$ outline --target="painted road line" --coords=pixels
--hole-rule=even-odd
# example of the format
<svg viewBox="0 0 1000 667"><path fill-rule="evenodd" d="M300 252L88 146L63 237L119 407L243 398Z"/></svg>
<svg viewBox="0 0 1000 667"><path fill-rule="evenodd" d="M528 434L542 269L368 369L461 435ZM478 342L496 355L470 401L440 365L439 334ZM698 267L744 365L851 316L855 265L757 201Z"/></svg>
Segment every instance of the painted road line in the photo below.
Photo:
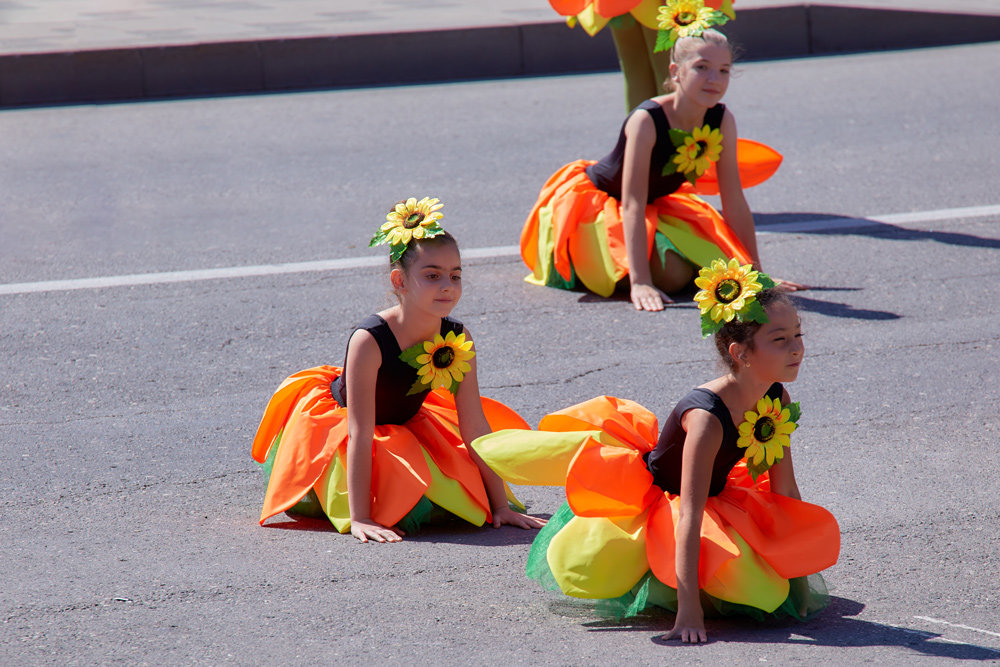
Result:
<svg viewBox="0 0 1000 667"><path fill-rule="evenodd" d="M1000 638L1000 633L988 630L977 628L963 624L957 623L952 623L944 620L923 616L916 615L914 618L936 624L944 625L950 627L972 631Z"/></svg>
<svg viewBox="0 0 1000 667"><path fill-rule="evenodd" d="M373 257L368 256L300 262L161 272L99 277L4 284L0 286L0 295L10 295L62 291L176 283L325 271L335 271L386 265L385 256ZM757 227L760 234L832 231L861 228L883 224L899 225L1000 215L1000 204L881 215L862 218L846 217L784 222ZM519 246L510 245L462 250L462 256L468 259L515 257L519 254Z"/></svg>

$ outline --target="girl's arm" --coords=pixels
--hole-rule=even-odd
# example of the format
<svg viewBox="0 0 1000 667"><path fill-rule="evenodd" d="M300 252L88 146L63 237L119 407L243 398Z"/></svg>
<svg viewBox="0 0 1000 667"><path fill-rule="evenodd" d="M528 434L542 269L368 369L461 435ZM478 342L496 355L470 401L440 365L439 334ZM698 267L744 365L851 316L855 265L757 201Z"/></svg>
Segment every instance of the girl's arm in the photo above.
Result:
<svg viewBox="0 0 1000 667"><path fill-rule="evenodd" d="M768 471L772 492L798 500L802 499L795 478L793 466L791 448L786 448L781 461L775 463ZM781 400L783 405L787 405L791 402L787 390L785 390Z"/></svg>
<svg viewBox="0 0 1000 667"><path fill-rule="evenodd" d="M490 433L491 429L483 410L478 386L476 356L469 361L471 369L464 377L455 396L461 439L465 442L471 458L478 468L486 490L493 518L493 524L496 529L505 523L525 528L538 528L546 524L544 520L522 514L510 509L503 481L486 463L470 445L476 438ZM465 332L467 340L472 340L467 328Z"/></svg>
<svg viewBox="0 0 1000 667"><path fill-rule="evenodd" d="M699 568L701 523L710 485L713 463L722 441L722 426L718 419L705 410L692 408L682 416L682 426L686 433L682 463L679 516L676 532L676 566L678 609L674 626L664 639L679 638L684 642L696 643L707 641L703 613L700 602L698 574Z"/></svg>
<svg viewBox="0 0 1000 667"><path fill-rule="evenodd" d="M738 135L734 116L726 109L720 128L723 138L723 150L716 165L723 216L749 253L755 270L762 270L757 244L753 216L744 195L741 183L737 155ZM785 280L776 280L781 290L791 292L807 288L803 285Z"/></svg>
<svg viewBox="0 0 1000 667"><path fill-rule="evenodd" d="M622 206L623 228L631 289L630 298L637 310L662 311L664 302L672 302L668 296L653 286L647 249L648 243L645 220L645 213L648 191L648 182L651 156L656 137L656 129L652 118L646 111L636 111L628 120L625 127L626 140L623 164L622 187Z"/></svg>
<svg viewBox="0 0 1000 667"><path fill-rule="evenodd" d="M348 440L347 449L347 471L348 493L352 535L362 542L367 542L369 538L381 542L399 542L402 531L380 525L371 519L371 506L372 445L375 425L375 388L378 370L381 364L381 353L377 343L370 333L364 330L358 330L352 336L348 345L346 368L351 369L347 385Z"/></svg>

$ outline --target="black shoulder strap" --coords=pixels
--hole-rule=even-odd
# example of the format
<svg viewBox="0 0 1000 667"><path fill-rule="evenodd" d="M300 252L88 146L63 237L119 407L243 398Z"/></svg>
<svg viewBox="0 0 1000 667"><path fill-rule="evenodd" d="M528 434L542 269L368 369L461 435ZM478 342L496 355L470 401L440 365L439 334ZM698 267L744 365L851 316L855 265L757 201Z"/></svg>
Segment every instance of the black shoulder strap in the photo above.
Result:
<svg viewBox="0 0 1000 667"><path fill-rule="evenodd" d="M658 141L669 137L670 123L661 105L653 100L647 100L637 107L646 110L653 119Z"/></svg>
<svg viewBox="0 0 1000 667"><path fill-rule="evenodd" d="M706 124L707 124L713 129L717 129L721 127L721 123L725 113L726 108L724 104L720 103L706 111L704 119Z"/></svg>
<svg viewBox="0 0 1000 667"><path fill-rule="evenodd" d="M776 382L771 385L765 395L772 399L781 399L783 395L783 386L780 382Z"/></svg>
<svg viewBox="0 0 1000 667"><path fill-rule="evenodd" d="M363 329L369 332L375 339L381 351L383 358L397 356L402 351L398 349L398 343L387 322L377 314L373 314L365 317L355 329Z"/></svg>
<svg viewBox="0 0 1000 667"><path fill-rule="evenodd" d="M464 329L464 326L462 322L456 319L449 317L443 317L441 324L441 335L444 336L449 332L453 332L457 335L462 333Z"/></svg>

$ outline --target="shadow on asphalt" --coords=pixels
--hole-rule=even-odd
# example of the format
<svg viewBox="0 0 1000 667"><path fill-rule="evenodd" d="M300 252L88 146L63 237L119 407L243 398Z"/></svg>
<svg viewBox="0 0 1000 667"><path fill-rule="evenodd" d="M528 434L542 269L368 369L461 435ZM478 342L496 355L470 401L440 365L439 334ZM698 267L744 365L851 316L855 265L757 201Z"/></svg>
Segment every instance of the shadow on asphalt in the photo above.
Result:
<svg viewBox="0 0 1000 667"><path fill-rule="evenodd" d="M900 319L900 315L886 311L857 308L845 303L819 300L803 296L799 292L791 295L794 303L799 310L817 313L833 317L867 320L891 320ZM810 288L810 291L823 291L837 288Z"/></svg>
<svg viewBox="0 0 1000 667"><path fill-rule="evenodd" d="M900 315L891 312L858 308L846 303L816 299L804 296L801 292L791 295L797 308L804 311L817 313L832 317L866 320L891 320L900 319ZM689 288L670 295L675 302L667 305L663 312L678 310L697 310L698 306L693 301L696 290L692 284ZM583 293L578 299L578 303L585 304L606 303L611 302L628 303L630 299L627 291L619 288L609 297L604 297L588 292ZM809 293L824 292L847 292L862 291L862 288L843 286L811 286L807 289ZM581 289L572 291L584 291Z"/></svg>
<svg viewBox="0 0 1000 667"><path fill-rule="evenodd" d="M949 245L983 248L1000 249L1000 239L956 232L915 230L864 218L851 218L847 216L813 213L788 213L762 214L754 213L756 225L768 225L767 232L782 233L781 224L829 220L841 220L857 219L858 228L840 226L836 229L803 230L796 226L790 227L790 233L820 235L850 235L906 241L931 241Z"/></svg>
<svg viewBox="0 0 1000 667"><path fill-rule="evenodd" d="M479 528L457 518L428 526L416 533L405 536L404 541L438 543L452 543L473 546L490 546L529 545L537 534L537 530L527 530L507 525L495 530L490 524ZM272 521L264 524L265 528L300 531L307 531L339 533L327 519L300 515L284 514L282 520ZM531 513L539 518L548 519L550 515L543 513ZM355 539L346 534L345 538Z"/></svg>
<svg viewBox="0 0 1000 667"><path fill-rule="evenodd" d="M853 618L862 612L865 606L857 601L831 596L830 606L812 620L805 622L790 620L758 622L748 618L705 619L709 642L804 645L852 648L877 647L895 647L912 651L923 656L968 660L994 661L1000 658L1000 650L946 639L937 642L941 634ZM690 650L697 650L696 646L683 644L676 640L662 640L661 635L672 627L674 617L672 613L654 608L635 617L621 620L601 619L582 622L582 626L592 632L647 632L653 634L649 641L667 647L683 647ZM550 611L564 617L593 619L597 613L593 602L562 599L549 604Z"/></svg>

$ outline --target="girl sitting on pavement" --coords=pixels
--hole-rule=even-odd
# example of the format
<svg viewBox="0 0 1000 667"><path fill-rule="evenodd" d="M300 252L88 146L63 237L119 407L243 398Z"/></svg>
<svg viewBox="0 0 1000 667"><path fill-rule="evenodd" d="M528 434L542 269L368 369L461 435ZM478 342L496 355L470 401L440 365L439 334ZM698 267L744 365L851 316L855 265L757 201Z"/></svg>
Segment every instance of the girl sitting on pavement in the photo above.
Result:
<svg viewBox="0 0 1000 667"><path fill-rule="evenodd" d="M796 428L799 410L782 384L796 380L804 352L797 309L767 276L735 261L717 261L696 278L704 334L714 333L716 346L728 372L692 390L677 403L658 438L656 416L635 402L603 396L545 416L536 432L496 432L473 444L508 481L540 484L538 459L548 460L550 484L562 465L567 501L534 540L527 564L528 575L571 596L601 600L597 608L616 616L631 616L654 604L677 613L674 625L665 637L695 643L707 641L703 614L809 617L827 605L826 589L818 572L836 563L840 544L838 523L826 509L802 501L793 470L789 436Z"/></svg>
<svg viewBox="0 0 1000 667"><path fill-rule="evenodd" d="M545 521L513 511L508 504L509 488L466 443L495 429L528 429L527 423L509 407L479 395L473 338L463 324L449 316L462 294L460 253L455 239L441 228L438 199L411 199L395 204L370 245L390 244L390 280L399 304L362 320L348 341L344 367L318 366L287 377L270 400L253 443L252 454L269 476L260 522L284 511L326 516L339 532L350 532L361 541L395 542L435 517L454 515L473 523L539 528Z"/></svg>
<svg viewBox="0 0 1000 667"><path fill-rule="evenodd" d="M734 115L720 102L728 87L733 58L727 38L700 19L682 29L668 21L661 32L673 36L664 43L673 43L667 94L644 101L625 120L614 150L599 161L577 160L561 168L546 182L523 228L520 242L522 258L532 272L525 280L535 284L571 289L579 283L600 296L610 296L617 288L629 285L631 303L639 310L663 310L663 304L672 302L667 293L687 288L698 268L714 260L732 257L761 269L753 217L742 190L770 178L781 162L781 155L762 144L738 138ZM717 194L721 196L722 216L697 194ZM790 292L804 287L785 280L780 288Z"/></svg>

